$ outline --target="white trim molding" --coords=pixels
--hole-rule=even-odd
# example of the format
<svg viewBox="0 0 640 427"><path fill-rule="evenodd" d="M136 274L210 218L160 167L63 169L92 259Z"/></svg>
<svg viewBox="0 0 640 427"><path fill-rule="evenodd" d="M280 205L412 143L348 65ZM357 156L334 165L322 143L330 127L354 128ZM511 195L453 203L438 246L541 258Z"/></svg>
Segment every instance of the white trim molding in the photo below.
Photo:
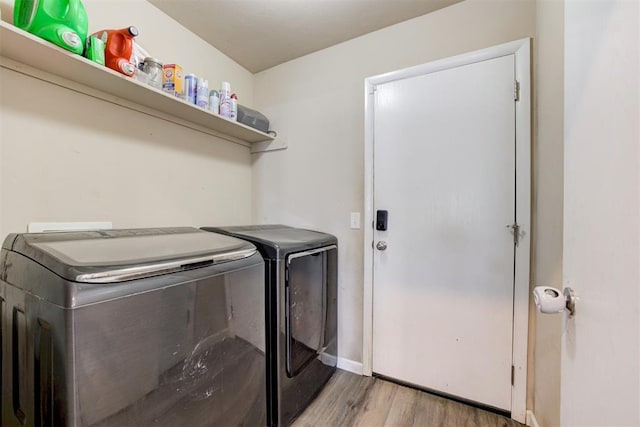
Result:
<svg viewBox="0 0 640 427"><path fill-rule="evenodd" d="M515 261L516 270L514 294L513 347L512 359L514 367L514 384L512 388L511 409L512 418L522 423L526 422L527 350L529 295L529 281L531 233L531 97L530 48L531 40L527 38L397 71L365 79L365 136L364 153L365 157L364 202L364 278L363 301L363 356L362 371L364 375L372 375L373 357L372 351L373 337L373 232L372 226L374 218L373 192L374 126L374 92L377 85L510 55L515 55L515 77L519 85L519 99L516 103L516 218L521 233Z"/></svg>
<svg viewBox="0 0 640 427"><path fill-rule="evenodd" d="M525 424L530 427L540 427L540 426L532 410L527 410L526 413L526 422Z"/></svg>
<svg viewBox="0 0 640 427"><path fill-rule="evenodd" d="M340 369L351 372L358 375L363 375L363 364L346 358L338 357L337 363L337 367Z"/></svg>

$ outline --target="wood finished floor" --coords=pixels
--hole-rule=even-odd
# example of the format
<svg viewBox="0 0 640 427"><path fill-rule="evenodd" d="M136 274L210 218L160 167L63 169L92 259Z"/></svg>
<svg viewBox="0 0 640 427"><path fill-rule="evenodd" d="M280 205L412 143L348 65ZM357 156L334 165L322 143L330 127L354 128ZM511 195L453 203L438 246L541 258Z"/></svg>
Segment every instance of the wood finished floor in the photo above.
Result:
<svg viewBox="0 0 640 427"><path fill-rule="evenodd" d="M464 427L518 427L522 424L496 414L377 378L360 376L344 371L338 370L318 397L293 423L293 427L321 426L346 427L354 426L365 427L388 426Z"/></svg>

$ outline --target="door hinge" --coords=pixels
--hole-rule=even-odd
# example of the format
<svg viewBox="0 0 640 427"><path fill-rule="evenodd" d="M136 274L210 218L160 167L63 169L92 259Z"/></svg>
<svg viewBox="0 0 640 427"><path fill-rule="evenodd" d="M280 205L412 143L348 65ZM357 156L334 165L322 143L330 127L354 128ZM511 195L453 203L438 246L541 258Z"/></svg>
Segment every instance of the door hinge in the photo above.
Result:
<svg viewBox="0 0 640 427"><path fill-rule="evenodd" d="M511 367L511 384L513 387L514 383L515 371L515 367L513 364Z"/></svg>
<svg viewBox="0 0 640 427"><path fill-rule="evenodd" d="M514 81L514 99L517 103L520 99L520 82L516 81Z"/></svg>
<svg viewBox="0 0 640 427"><path fill-rule="evenodd" d="M377 89L377 87L375 86L373 86L371 92L369 92L369 95L374 95L376 93Z"/></svg>

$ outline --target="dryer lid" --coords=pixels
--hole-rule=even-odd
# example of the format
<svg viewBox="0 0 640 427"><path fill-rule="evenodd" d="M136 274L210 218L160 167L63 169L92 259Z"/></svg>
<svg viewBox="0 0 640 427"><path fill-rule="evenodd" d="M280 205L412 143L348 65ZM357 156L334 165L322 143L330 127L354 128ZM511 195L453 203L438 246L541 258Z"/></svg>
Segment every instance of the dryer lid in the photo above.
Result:
<svg viewBox="0 0 640 427"><path fill-rule="evenodd" d="M211 227L202 227L203 230L226 234L235 237L247 240L257 246L264 258L284 260L289 254L332 245L337 245L337 239L332 235L316 231L291 227L283 225L251 225L249 226Z"/></svg>
<svg viewBox="0 0 640 427"><path fill-rule="evenodd" d="M44 233L29 233L10 236L5 243L6 248L19 253L37 262L67 280L86 283L112 283L160 275L182 270L207 266L247 258L256 253L256 248L250 243L232 237L186 228L167 228Z"/></svg>

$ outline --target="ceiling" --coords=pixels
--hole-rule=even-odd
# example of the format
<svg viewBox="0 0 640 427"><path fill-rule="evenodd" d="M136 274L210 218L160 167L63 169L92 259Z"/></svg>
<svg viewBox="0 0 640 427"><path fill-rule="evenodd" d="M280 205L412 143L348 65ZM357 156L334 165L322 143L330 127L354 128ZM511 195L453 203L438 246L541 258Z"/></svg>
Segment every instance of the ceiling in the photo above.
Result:
<svg viewBox="0 0 640 427"><path fill-rule="evenodd" d="M462 0L148 0L153 4L184 26L249 70L255 73L296 58L365 34L448 6Z"/></svg>

